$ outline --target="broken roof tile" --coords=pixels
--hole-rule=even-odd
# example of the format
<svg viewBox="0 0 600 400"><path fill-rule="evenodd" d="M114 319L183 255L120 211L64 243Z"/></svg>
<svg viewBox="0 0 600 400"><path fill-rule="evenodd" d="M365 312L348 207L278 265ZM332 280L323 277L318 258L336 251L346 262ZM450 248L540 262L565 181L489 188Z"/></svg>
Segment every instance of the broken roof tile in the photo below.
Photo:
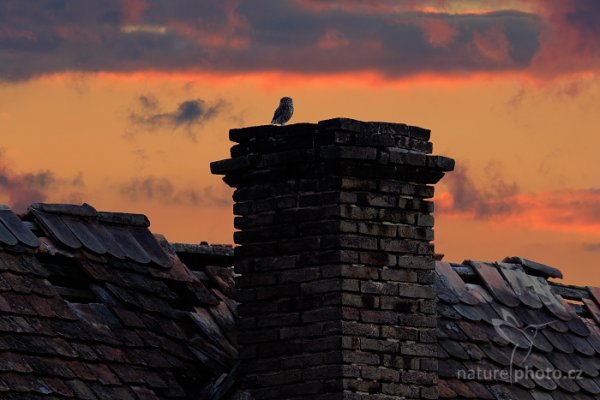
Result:
<svg viewBox="0 0 600 400"><path fill-rule="evenodd" d="M447 277L440 272L436 270L438 277L435 282L435 286L437 295L439 299L446 303L451 304L455 304L460 301L454 290L452 290L451 285Z"/></svg>
<svg viewBox="0 0 600 400"><path fill-rule="evenodd" d="M597 303L593 300L589 299L582 299L583 302L588 311L594 320L597 324L600 324L600 308Z"/></svg>
<svg viewBox="0 0 600 400"><path fill-rule="evenodd" d="M525 270L535 276L539 276L547 278L549 277L561 279L564 277L561 271L555 268L546 265L519 257L507 257L502 261L506 263L518 264L522 265Z"/></svg>
<svg viewBox="0 0 600 400"><path fill-rule="evenodd" d="M598 287L588 287L588 290L592 296L596 303L596 304L600 305L600 288Z"/></svg>
<svg viewBox="0 0 600 400"><path fill-rule="evenodd" d="M532 277L533 286L536 293L543 303L552 314L563 321L567 321L573 318L571 311L567 309L562 301L562 298L560 299L552 292L548 283L546 280L540 277Z"/></svg>
<svg viewBox="0 0 600 400"><path fill-rule="evenodd" d="M98 212L97 215L99 221L106 222L110 224L130 226L134 226L146 228L150 226L150 223L147 217L143 214L124 213L118 212Z"/></svg>
<svg viewBox="0 0 600 400"><path fill-rule="evenodd" d="M476 305L478 301L468 290L464 282L456 272L452 268L449 263L441 261L436 262L436 271L438 275L442 275L448 283L448 287L454 292L460 301L470 305Z"/></svg>
<svg viewBox="0 0 600 400"><path fill-rule="evenodd" d="M492 265L473 261L468 263L471 264L486 286L487 288L497 301L509 307L515 307L519 305L519 300L512 289L501 275L496 267Z"/></svg>
<svg viewBox="0 0 600 400"><path fill-rule="evenodd" d="M515 265L504 263L496 263L500 271L509 283L518 298L526 305L531 308L538 309L542 307L542 303L541 301L533 289L533 284L530 280L528 275Z"/></svg>

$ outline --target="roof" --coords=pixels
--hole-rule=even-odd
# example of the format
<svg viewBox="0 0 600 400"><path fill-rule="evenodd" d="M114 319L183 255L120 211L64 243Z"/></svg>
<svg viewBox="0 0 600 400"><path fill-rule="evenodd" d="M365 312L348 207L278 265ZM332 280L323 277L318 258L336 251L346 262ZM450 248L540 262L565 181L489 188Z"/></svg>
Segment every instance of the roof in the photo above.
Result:
<svg viewBox="0 0 600 400"><path fill-rule="evenodd" d="M236 304L233 300L233 248L223 245L168 243L163 236L150 234L148 218L140 214L98 212L91 206L33 204L25 215L17 215L5 207L0 207L0 397L4 399L151 399L223 399L235 391L237 356L234 326ZM562 278L560 270L522 258L510 257L498 263L469 261L459 264L437 261L439 388L441 398L516 399L536 400L591 399L600 396L600 289L562 285L549 279Z"/></svg>
<svg viewBox="0 0 600 400"><path fill-rule="evenodd" d="M5 399L69 398L88 399L222 399L231 388L237 367L237 350L233 332L236 304L231 298L233 291L232 249L226 246L192 245L170 245L162 236L150 234L148 218L140 214L98 212L91 206L33 204L26 214L18 216L6 207L0 207L0 381L0 398Z"/></svg>
<svg viewBox="0 0 600 400"><path fill-rule="evenodd" d="M439 391L442 398L510 399L531 400L594 399L600 395L600 289L562 285L547 279L562 277L562 273L554 268L517 257L509 257L498 263L468 261L458 264L436 261L438 304Z"/></svg>

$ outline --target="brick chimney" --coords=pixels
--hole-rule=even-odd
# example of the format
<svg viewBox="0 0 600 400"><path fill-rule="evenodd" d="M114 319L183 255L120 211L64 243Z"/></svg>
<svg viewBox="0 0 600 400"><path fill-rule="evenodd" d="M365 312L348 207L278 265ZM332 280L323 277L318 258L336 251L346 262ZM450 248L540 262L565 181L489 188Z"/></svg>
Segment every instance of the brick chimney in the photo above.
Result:
<svg viewBox="0 0 600 400"><path fill-rule="evenodd" d="M437 399L436 324L436 294L434 286L433 205L434 184L455 167L453 159L431 155L430 130L402 124L367 122L338 118L311 124L296 124L283 127L261 126L230 130L230 139L237 144L231 148L231 159L211 163L211 173L222 175L225 182L235 188L235 261L237 298L240 302L238 328L243 386L257 399Z"/></svg>

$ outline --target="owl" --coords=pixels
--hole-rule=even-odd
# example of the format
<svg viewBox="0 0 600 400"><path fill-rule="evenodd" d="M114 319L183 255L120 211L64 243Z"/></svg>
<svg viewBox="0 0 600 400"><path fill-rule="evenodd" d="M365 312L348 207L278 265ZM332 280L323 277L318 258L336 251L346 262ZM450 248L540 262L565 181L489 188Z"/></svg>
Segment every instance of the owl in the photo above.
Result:
<svg viewBox="0 0 600 400"><path fill-rule="evenodd" d="M290 120L292 116L294 111L293 102L290 97L284 97L280 99L280 103L278 107L275 111L274 116L271 123L274 124L278 124L282 126L288 121Z"/></svg>

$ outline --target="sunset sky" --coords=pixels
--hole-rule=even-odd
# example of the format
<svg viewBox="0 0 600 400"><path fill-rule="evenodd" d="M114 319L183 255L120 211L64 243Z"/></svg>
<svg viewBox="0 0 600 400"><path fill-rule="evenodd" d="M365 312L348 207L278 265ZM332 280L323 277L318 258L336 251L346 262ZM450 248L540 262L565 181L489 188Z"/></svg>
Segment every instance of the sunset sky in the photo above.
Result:
<svg viewBox="0 0 600 400"><path fill-rule="evenodd" d="M100 210L146 213L155 232L165 234L170 241L232 243L231 190L217 177L210 175L208 162L229 157L228 128L269 123L280 96L292 96L296 110L292 122L313 122L334 117L407 123L431 129L435 153L456 158L457 168L436 187L436 249L452 262L465 259L496 260L516 255L561 268L568 283L600 286L600 22L600 0L497 0L462 1L342 0L1 0L0 9L0 201L21 212L33 201L89 203Z"/></svg>

